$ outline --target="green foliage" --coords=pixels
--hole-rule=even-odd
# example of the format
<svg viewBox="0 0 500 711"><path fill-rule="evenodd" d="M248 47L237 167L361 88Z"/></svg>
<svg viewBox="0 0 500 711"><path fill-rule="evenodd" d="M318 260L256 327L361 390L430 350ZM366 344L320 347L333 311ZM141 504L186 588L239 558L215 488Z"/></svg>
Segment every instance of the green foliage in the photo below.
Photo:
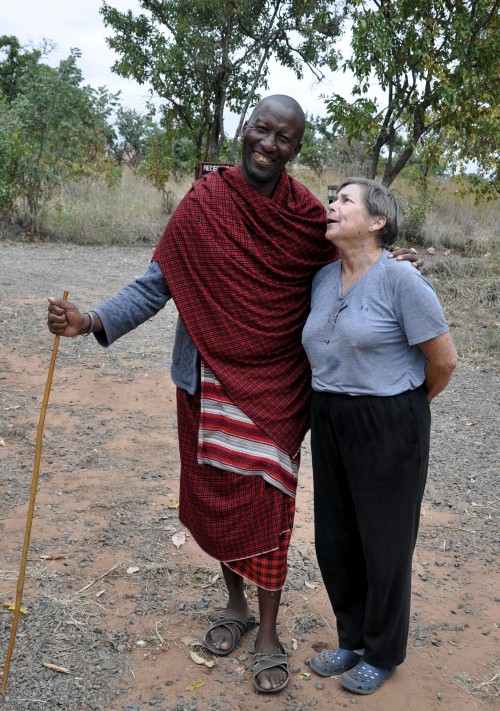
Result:
<svg viewBox="0 0 500 711"><path fill-rule="evenodd" d="M500 172L498 164L486 177L480 175L471 173L459 175L459 181L461 185L460 194L464 195L473 194L477 202L486 201L497 199L500 195Z"/></svg>
<svg viewBox="0 0 500 711"><path fill-rule="evenodd" d="M450 169L466 170L468 161L474 158L479 173L484 177L498 174L500 84L498 80L500 64L499 0L463 0L456 2L437 0L359 0L345 3L345 10L352 20L352 56L343 65L355 75L352 93L355 99L351 104L336 94L328 99L327 108L333 130L342 132L348 140L365 140L369 142L370 176L375 178L384 159L382 182L389 186L406 165L417 148L427 141L444 156ZM373 83L386 94L381 102L366 97Z"/></svg>
<svg viewBox="0 0 500 711"><path fill-rule="evenodd" d="M298 163L308 167L320 176L326 169L332 169L344 177L355 175L363 175L367 170L366 144L361 141L353 140L349 141L343 137L341 133L335 133L331 130L331 126L325 118L315 117L306 120L306 128L301 151L297 159Z"/></svg>
<svg viewBox="0 0 500 711"><path fill-rule="evenodd" d="M111 146L111 151L116 159L118 164L126 163L133 172L137 172L145 156L147 144L153 130L153 125L150 115L142 115L139 111L119 107L116 113L116 119L114 125L114 134Z"/></svg>
<svg viewBox="0 0 500 711"><path fill-rule="evenodd" d="M41 50L39 49L27 51L21 47L18 39L14 36L9 36L5 35L0 37L0 53L4 58L0 63L0 95L8 104L13 101L18 93L18 85L23 75L29 68L38 63L42 55L47 49L47 45Z"/></svg>
<svg viewBox="0 0 500 711"><path fill-rule="evenodd" d="M166 132L160 129L156 129L151 134L145 148L145 160L140 169L140 174L148 180L157 190L161 191L164 211L170 212L171 208L167 186L173 168L171 139Z"/></svg>
<svg viewBox="0 0 500 711"><path fill-rule="evenodd" d="M458 167L460 180L462 184L462 194L473 193L477 200L491 200L500 198L500 102L497 96L497 104L483 105L479 107L476 113L465 126L449 126L449 142L453 152L454 164ZM472 172L467 169L472 159L478 168L478 172ZM498 61L495 80L498 94L499 76ZM465 140L460 140L463 133Z"/></svg>
<svg viewBox="0 0 500 711"><path fill-rule="evenodd" d="M331 167L332 157L332 141L330 136L325 135L321 119L315 116L306 119L306 128L302 142L301 152L296 160L297 163L309 167L316 175L321 175L327 167Z"/></svg>
<svg viewBox="0 0 500 711"><path fill-rule="evenodd" d="M316 66L336 66L336 54L333 39L339 32L339 17L335 10L335 3L317 0L241 0L237 3L231 0L139 0L143 13L136 16L130 11L120 12L104 1L101 11L105 24L114 34L107 40L109 45L120 57L112 69L122 76L132 78L142 84L148 83L162 100L162 125L168 130L181 127L196 146L193 168L202 159L219 160L225 139L224 126L225 109L244 114L257 95L258 88L266 86L269 59L274 56L281 65L291 68L299 78L304 64L314 69L317 75L322 76Z"/></svg>
<svg viewBox="0 0 500 711"><path fill-rule="evenodd" d="M24 146L22 138L22 132L16 118L10 114L5 100L1 100L0 105L0 154L1 158L0 163L0 214L10 215L14 212L16 200L18 196L18 175L20 165L23 159Z"/></svg>
<svg viewBox="0 0 500 711"><path fill-rule="evenodd" d="M427 192L421 191L416 196L408 195L404 196L398 195L398 202L400 206L402 217L402 221L399 233L399 236L403 243L423 244L422 235L422 228L426 220L428 211L433 204L433 201Z"/></svg>
<svg viewBox="0 0 500 711"><path fill-rule="evenodd" d="M0 152L4 157L0 171L0 210L13 217L20 198L23 203L24 221L34 231L41 230L46 206L60 181L103 172L111 167L106 155L109 132L107 121L116 99L103 88L95 89L81 85L83 80L77 61L80 53L76 49L55 68L39 62L39 57L32 54L23 66L23 71L15 75L15 82L7 84L11 93L3 95L1 106Z"/></svg>

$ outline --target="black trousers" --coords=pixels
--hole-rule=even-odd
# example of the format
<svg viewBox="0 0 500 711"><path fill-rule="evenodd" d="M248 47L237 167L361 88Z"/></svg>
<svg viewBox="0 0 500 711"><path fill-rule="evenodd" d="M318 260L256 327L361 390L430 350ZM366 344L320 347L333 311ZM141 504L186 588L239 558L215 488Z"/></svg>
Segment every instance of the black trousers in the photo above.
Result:
<svg viewBox="0 0 500 711"><path fill-rule="evenodd" d="M423 388L390 397L362 397L313 392L311 435L314 480L315 542L319 565L336 619L340 647L351 650L365 648L364 660L378 667L390 667L400 664L405 659L410 615L412 557L417 536L421 504L427 475L430 433L430 408Z"/></svg>

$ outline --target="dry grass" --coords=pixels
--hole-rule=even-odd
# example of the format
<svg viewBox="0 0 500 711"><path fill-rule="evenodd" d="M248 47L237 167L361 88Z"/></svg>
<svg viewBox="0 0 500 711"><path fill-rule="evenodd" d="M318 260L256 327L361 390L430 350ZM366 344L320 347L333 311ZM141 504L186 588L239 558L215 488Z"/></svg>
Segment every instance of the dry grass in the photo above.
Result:
<svg viewBox="0 0 500 711"><path fill-rule="evenodd" d="M434 247L437 251L450 250L454 258L442 259L424 254L424 271L436 289L446 311L461 358L475 367L498 367L500 344L499 330L500 308L499 278L500 274L500 206L498 202L475 205L473 199L459 197L452 182L436 181L431 193L434 205L427 209L425 221L419 226L418 243ZM69 185L61 192L56 208L50 216L48 226L53 235L71 242L93 244L155 244L169 218L162 206L162 195L143 179L125 170L119 183L111 186L87 182ZM338 185L346 176L326 170L321 176L298 166L291 166L291 173L307 186L326 206L328 185ZM399 179L394 187L410 210L406 217L418 226L423 213L419 212L421 201L415 187ZM192 184L192 176L187 175L168 185L169 198L174 208Z"/></svg>
<svg viewBox="0 0 500 711"><path fill-rule="evenodd" d="M470 694L476 698L490 700L500 697L500 667L495 659L495 663L491 667L487 667L490 671L481 678L475 678L466 673L455 677L456 682Z"/></svg>
<svg viewBox="0 0 500 711"><path fill-rule="evenodd" d="M64 186L51 207L47 222L47 230L53 237L83 244L127 244L140 243L155 244L169 219L164 204L164 196L144 179L125 169L119 181L112 185L101 182L84 181ZM426 246L443 247L461 251L471 256L481 256L489 252L498 251L500 243L500 206L498 202L475 205L473 198L460 198L453 182L434 181L425 200L415 187L400 178L393 187L401 197L404 217L404 234L411 235L412 240ZM349 175L326 170L319 176L307 168L291 165L290 172L313 192L323 204L327 205L328 185L337 185ZM187 175L171 180L166 189L169 206L174 209L193 182L193 175Z"/></svg>
<svg viewBox="0 0 500 711"><path fill-rule="evenodd" d="M500 247L500 231L498 227L499 205L495 203L485 203L481 205L474 205L470 200L462 199L456 196L451 196L429 211L421 232L422 245L457 249L469 256L481 256Z"/></svg>
<svg viewBox="0 0 500 711"><path fill-rule="evenodd" d="M316 615L309 613L304 613L294 616L288 623L289 631L291 635L294 635L308 633L321 627L321 623L317 619Z"/></svg>
<svg viewBox="0 0 500 711"><path fill-rule="evenodd" d="M162 194L146 181L128 170L124 170L120 182L110 185L103 181L96 182L84 181L67 185L63 187L53 204L46 223L48 232L55 237L81 244L125 244L140 243L155 244L162 232L168 219L163 203ZM193 179L188 176L173 182L168 186L169 200L175 206L186 192Z"/></svg>
<svg viewBox="0 0 500 711"><path fill-rule="evenodd" d="M326 207L328 203L328 185L339 185L345 177L336 172L328 170L318 175L311 170L302 166L295 166L292 164L289 169L290 174L309 188L309 189Z"/></svg>
<svg viewBox="0 0 500 711"><path fill-rule="evenodd" d="M500 359L500 261L498 256L486 259L454 257L448 258L424 257L424 272L435 288L445 311L461 361L478 368L490 368L498 370Z"/></svg>

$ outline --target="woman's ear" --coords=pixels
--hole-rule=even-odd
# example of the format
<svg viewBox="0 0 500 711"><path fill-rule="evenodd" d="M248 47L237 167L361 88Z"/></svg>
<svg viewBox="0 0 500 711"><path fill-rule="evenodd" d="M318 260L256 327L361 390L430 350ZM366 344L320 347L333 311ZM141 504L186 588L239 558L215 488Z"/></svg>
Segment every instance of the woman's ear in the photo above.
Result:
<svg viewBox="0 0 500 711"><path fill-rule="evenodd" d="M383 216L379 215L372 218L372 222L369 228L370 231L377 230L381 230L386 224L387 220L385 216Z"/></svg>

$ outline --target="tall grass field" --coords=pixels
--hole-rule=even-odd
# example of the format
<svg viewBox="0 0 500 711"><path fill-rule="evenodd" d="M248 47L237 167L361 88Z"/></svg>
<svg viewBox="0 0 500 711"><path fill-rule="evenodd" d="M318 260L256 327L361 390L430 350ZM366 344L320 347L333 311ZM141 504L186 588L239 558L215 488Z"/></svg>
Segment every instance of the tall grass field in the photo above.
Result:
<svg viewBox="0 0 500 711"><path fill-rule="evenodd" d="M424 262L423 272L435 288L446 312L461 359L475 367L500 370L500 203L496 201L475 204L473 197L461 197L453 181L435 179L424 196L415 187L400 179L392 187L398 195L403 213L403 224L399 246L414 246L422 255ZM190 174L171 180L163 194L138 175L125 168L120 180L110 185L105 182L85 181L63 186L49 205L44 239L90 245L120 245L155 244L164 229L170 214L194 181ZM326 207L329 185L338 185L344 178L331 172L325 172L319 176L297 165L289 171L310 189ZM14 233L4 223L0 232L0 239ZM25 233L19 237L28 240L34 237Z"/></svg>

